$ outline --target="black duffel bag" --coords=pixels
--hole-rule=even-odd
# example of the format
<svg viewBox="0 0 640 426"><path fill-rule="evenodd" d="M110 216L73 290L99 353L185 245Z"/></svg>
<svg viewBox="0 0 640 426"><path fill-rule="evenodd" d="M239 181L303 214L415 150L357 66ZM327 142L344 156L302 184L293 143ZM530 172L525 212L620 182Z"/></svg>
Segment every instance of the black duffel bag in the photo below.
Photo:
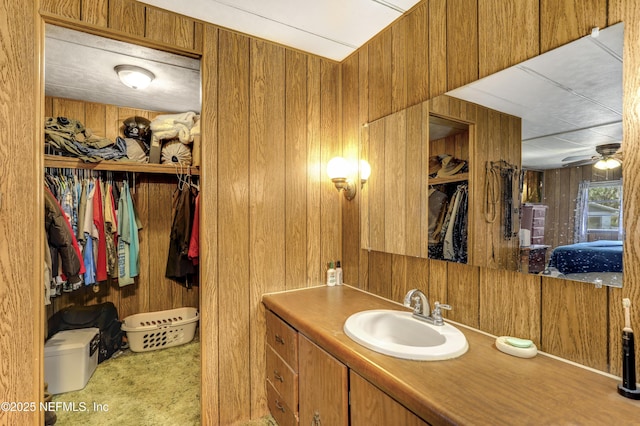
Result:
<svg viewBox="0 0 640 426"><path fill-rule="evenodd" d="M48 336L50 337L59 331L94 327L100 329L100 339L98 361L100 363L109 358L116 352L122 348L124 333L121 329L121 322L118 318L118 314L115 305L111 302L105 302L100 304L85 306L71 306L64 308L53 315L48 322Z"/></svg>

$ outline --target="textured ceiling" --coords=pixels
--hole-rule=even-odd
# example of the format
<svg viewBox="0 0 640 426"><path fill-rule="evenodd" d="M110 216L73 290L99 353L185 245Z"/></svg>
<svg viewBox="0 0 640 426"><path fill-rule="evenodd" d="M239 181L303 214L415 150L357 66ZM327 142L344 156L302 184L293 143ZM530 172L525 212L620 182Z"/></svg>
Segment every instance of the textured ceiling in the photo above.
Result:
<svg viewBox="0 0 640 426"><path fill-rule="evenodd" d="M257 37L275 42L327 58L340 61L346 57L416 4L419 0L194 0L188 1L166 0L142 0L142 2Z"/></svg>
<svg viewBox="0 0 640 426"><path fill-rule="evenodd" d="M537 57L448 93L453 96L522 118L522 166L535 169L558 168L568 164L561 159L572 156L588 158L596 154L595 145L622 142L622 70L623 22L600 31L597 37L587 36Z"/></svg>
<svg viewBox="0 0 640 426"><path fill-rule="evenodd" d="M45 32L45 92L47 96L67 98L114 105L166 112L200 111L201 97L200 60L190 58L54 26L47 24ZM120 82L113 68L120 64L135 65L148 69L157 77L146 89L134 90L125 86Z"/></svg>

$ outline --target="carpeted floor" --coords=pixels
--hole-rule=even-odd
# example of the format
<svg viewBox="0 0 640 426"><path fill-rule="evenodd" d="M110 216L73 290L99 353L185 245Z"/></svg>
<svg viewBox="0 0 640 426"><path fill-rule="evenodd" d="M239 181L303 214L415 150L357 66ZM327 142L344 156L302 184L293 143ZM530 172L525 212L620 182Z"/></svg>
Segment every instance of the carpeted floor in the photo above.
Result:
<svg viewBox="0 0 640 426"><path fill-rule="evenodd" d="M141 426L149 425L160 426L191 426L200 425L200 344L196 337L192 342L179 346L147 352L132 353L128 349L116 357L108 360L99 365L84 389L53 396L53 401L60 403L56 412L57 419L56 426L96 425ZM262 419L245 423L246 426L270 426L276 423L268 416Z"/></svg>

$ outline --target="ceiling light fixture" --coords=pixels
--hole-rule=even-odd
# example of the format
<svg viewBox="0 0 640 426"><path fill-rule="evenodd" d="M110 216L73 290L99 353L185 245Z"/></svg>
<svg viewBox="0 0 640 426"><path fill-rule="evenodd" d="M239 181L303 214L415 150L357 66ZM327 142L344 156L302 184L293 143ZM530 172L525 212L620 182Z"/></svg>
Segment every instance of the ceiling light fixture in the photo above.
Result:
<svg viewBox="0 0 640 426"><path fill-rule="evenodd" d="M618 160L614 158L608 157L610 158L604 158L596 162L594 165L595 168L601 170L608 170L617 168L621 166L621 162Z"/></svg>
<svg viewBox="0 0 640 426"><path fill-rule="evenodd" d="M135 89L144 89L155 79L155 75L146 69L137 66L129 65L118 65L114 68L121 82L128 87Z"/></svg>

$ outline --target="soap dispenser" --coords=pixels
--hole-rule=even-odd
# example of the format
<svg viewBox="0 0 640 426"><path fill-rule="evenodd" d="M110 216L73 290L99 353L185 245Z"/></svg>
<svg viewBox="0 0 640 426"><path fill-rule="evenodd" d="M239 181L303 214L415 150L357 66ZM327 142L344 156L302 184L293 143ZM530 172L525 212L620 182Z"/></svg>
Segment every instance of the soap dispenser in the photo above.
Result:
<svg viewBox="0 0 640 426"><path fill-rule="evenodd" d="M337 281L335 280L337 279L336 274L336 269L334 268L334 264L332 260L328 265L327 276L327 286L335 286Z"/></svg>
<svg viewBox="0 0 640 426"><path fill-rule="evenodd" d="M340 260L336 261L336 285L342 285L343 283L343 271L342 269Z"/></svg>

